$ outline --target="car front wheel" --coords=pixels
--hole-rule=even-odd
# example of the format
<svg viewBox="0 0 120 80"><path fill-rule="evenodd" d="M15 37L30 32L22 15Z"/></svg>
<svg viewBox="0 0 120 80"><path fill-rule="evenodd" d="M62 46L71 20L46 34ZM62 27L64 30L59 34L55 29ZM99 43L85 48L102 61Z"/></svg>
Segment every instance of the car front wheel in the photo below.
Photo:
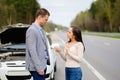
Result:
<svg viewBox="0 0 120 80"><path fill-rule="evenodd" d="M55 80L55 72L53 71L50 75L50 80Z"/></svg>

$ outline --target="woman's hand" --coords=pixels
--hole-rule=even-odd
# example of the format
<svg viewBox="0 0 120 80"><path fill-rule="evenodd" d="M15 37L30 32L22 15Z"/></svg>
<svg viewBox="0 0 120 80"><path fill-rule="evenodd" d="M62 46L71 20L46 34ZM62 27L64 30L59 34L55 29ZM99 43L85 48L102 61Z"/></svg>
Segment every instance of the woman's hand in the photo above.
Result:
<svg viewBox="0 0 120 80"><path fill-rule="evenodd" d="M57 46L54 47L54 48L56 52L60 53L61 52L61 48Z"/></svg>

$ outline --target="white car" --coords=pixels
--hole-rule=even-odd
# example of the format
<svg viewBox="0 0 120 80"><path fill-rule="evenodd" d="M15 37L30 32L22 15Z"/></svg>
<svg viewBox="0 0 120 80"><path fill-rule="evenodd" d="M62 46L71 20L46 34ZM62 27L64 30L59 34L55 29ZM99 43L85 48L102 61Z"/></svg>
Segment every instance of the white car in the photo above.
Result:
<svg viewBox="0 0 120 80"><path fill-rule="evenodd" d="M33 80L29 72L25 68L25 47L26 49L25 45L24 40L25 42L25 33L27 29L27 27L18 27L20 28L13 27L15 28L11 27L13 28L8 29L3 32L0 33L1 44L5 44L5 45L1 45L0 50L0 80ZM52 80L55 80L55 76L56 66L56 55L54 51L51 47L51 42L49 36L48 37L48 41L47 39L49 49L49 53L51 61L50 63L52 64L48 65L47 64L46 79ZM6 43L10 43L8 44L6 45Z"/></svg>

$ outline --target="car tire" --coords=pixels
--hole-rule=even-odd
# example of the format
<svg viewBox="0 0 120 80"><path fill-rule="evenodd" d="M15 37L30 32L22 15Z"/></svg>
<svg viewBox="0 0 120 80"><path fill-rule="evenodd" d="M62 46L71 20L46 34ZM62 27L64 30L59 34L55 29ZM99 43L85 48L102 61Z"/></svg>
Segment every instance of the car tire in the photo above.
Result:
<svg viewBox="0 0 120 80"><path fill-rule="evenodd" d="M53 78L50 77L50 80L55 80L55 72L53 75Z"/></svg>
<svg viewBox="0 0 120 80"><path fill-rule="evenodd" d="M50 75L50 80L55 80L55 70L53 70L53 71Z"/></svg>
<svg viewBox="0 0 120 80"><path fill-rule="evenodd" d="M55 62L54 71L55 73L57 70L57 66Z"/></svg>

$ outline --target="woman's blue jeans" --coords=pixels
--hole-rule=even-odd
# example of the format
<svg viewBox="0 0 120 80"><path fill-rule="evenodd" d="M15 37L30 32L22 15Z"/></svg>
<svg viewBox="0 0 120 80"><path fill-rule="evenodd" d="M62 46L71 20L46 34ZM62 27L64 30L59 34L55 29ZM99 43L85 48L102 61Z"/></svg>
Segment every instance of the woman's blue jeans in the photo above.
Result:
<svg viewBox="0 0 120 80"><path fill-rule="evenodd" d="M66 80L82 80L82 71L80 67L74 68L70 68L66 67L65 70L66 76Z"/></svg>

